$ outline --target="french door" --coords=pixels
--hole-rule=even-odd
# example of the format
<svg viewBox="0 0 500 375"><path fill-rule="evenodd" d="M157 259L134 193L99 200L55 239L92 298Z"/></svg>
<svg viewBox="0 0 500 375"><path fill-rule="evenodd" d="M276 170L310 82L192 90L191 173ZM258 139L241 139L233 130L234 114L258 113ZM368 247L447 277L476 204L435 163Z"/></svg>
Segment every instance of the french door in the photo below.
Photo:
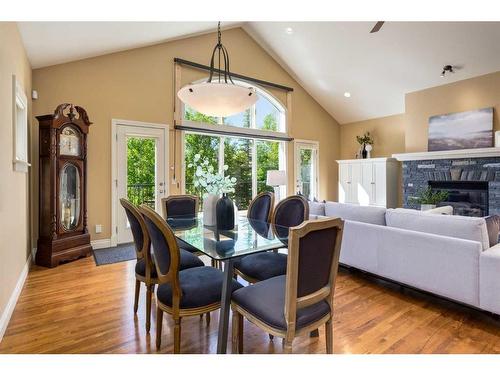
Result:
<svg viewBox="0 0 500 375"><path fill-rule="evenodd" d="M309 141L295 141L295 177L296 193L300 193L311 200L318 197L318 189L319 185L318 174L318 164L319 145L317 142Z"/></svg>
<svg viewBox="0 0 500 375"><path fill-rule="evenodd" d="M167 151L166 136L168 129L160 126L134 125L116 124L116 174L115 187L116 197L115 201L116 223L116 235L117 243L127 243L133 240L129 223L124 210L119 201L120 198L125 198L137 205L145 204L161 213L160 205L161 199L166 196L166 159Z"/></svg>

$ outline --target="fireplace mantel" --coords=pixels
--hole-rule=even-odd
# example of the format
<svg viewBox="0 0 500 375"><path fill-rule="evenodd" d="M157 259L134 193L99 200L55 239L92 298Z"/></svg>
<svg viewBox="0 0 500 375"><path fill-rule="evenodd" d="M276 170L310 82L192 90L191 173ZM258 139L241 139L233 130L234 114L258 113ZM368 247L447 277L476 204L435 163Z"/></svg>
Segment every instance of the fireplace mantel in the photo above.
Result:
<svg viewBox="0 0 500 375"><path fill-rule="evenodd" d="M491 147L487 148L466 149L458 150L448 150L444 151L424 152L406 153L394 154L391 156L399 161L431 160L450 159L476 158L495 157L500 157L500 147Z"/></svg>

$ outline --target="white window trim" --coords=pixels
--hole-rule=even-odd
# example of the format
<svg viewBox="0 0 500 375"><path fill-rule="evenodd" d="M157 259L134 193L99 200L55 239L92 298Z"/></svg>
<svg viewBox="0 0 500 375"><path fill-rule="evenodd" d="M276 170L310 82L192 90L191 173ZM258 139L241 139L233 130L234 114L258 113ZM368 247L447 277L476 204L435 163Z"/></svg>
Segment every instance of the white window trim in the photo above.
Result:
<svg viewBox="0 0 500 375"><path fill-rule="evenodd" d="M18 81L14 74L12 77L12 93L13 103L12 107L13 127L13 167L14 171L26 173L31 165L28 161L28 100L26 95L22 86ZM23 112L24 134L19 134L18 129L19 126L18 121L18 112L19 108ZM25 157L20 159L18 146L19 142L18 137L23 136L25 138L21 140L22 146L24 149L22 153Z"/></svg>
<svg viewBox="0 0 500 375"><path fill-rule="evenodd" d="M298 171L298 154L301 148L310 149L316 152L316 162L314 166L313 165L316 179L314 188L315 198L319 198L319 194L320 178L319 174L320 156L319 141L308 140L300 139L294 139L294 182L293 180L294 188L294 193L297 193Z"/></svg>

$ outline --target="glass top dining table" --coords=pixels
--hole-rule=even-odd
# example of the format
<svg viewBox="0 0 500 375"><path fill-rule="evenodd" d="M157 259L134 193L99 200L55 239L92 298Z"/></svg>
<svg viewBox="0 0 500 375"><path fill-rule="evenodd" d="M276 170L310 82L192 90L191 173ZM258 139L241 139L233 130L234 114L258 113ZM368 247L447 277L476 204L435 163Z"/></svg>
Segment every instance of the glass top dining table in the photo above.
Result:
<svg viewBox="0 0 500 375"><path fill-rule="evenodd" d="M231 281L233 277L233 264L235 259L247 255L286 247L282 241L281 233L287 236L288 228L258 220L250 219L244 216L238 216L233 229L229 230L220 230L215 226L205 226L201 215L195 218L177 217L171 217L166 220L176 237L181 240L181 248L182 241L211 258L222 262L224 275L221 297L221 306L219 320L217 348L217 354L226 353L227 347L229 316L231 297ZM280 238L276 237L275 232L280 233Z"/></svg>

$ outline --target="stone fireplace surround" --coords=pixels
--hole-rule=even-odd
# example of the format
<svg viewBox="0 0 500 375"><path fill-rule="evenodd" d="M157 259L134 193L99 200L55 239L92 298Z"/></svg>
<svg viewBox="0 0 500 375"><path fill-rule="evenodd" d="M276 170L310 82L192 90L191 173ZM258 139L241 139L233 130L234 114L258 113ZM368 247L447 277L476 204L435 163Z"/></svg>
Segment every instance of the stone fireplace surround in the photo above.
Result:
<svg viewBox="0 0 500 375"><path fill-rule="evenodd" d="M500 214L500 148L487 148L481 149L429 152L398 154L392 156L402 162L402 173L403 207L408 208L419 208L415 204L410 202L411 198L417 196L420 191L428 187L430 181L476 181L487 182L489 215Z"/></svg>

